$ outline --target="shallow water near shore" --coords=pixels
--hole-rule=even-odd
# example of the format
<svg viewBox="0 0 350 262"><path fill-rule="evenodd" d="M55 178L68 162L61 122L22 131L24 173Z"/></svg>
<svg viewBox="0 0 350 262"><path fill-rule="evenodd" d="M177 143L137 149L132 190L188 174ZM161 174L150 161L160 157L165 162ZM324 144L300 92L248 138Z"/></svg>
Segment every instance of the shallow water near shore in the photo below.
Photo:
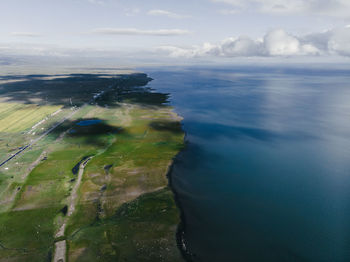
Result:
<svg viewBox="0 0 350 262"><path fill-rule="evenodd" d="M183 125L187 135L188 148L177 157L171 177L173 186L178 195L180 204L184 212L188 247L195 261L350 261L350 70L280 68L236 67L213 68L148 68L143 70L155 79L148 85L160 92L171 93L171 103L184 118Z"/></svg>

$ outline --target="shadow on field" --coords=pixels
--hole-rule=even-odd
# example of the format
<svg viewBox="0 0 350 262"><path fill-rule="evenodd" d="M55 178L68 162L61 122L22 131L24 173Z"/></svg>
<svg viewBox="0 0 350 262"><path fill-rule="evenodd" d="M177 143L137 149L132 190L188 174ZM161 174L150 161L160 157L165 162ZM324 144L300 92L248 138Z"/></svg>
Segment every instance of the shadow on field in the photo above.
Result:
<svg viewBox="0 0 350 262"><path fill-rule="evenodd" d="M164 120L166 121L154 121L149 124L150 127L156 130L161 131L166 131L171 132L175 134L179 134L183 132L182 130L181 123L178 121L168 121Z"/></svg>
<svg viewBox="0 0 350 262"><path fill-rule="evenodd" d="M120 102L124 102L142 105L143 106L161 106L169 102L168 100L169 98L169 94L165 93L159 93L155 92L150 88L134 88L130 89L121 89L117 96L117 100Z"/></svg>
<svg viewBox="0 0 350 262"><path fill-rule="evenodd" d="M67 120L63 124L52 131L52 133L58 135L65 131L66 131L66 138L74 138L77 144L88 144L100 147L104 147L108 142L108 136L112 134L125 134L126 131L121 127L115 126L110 125L101 119L95 118L90 118L88 119L80 119L75 121L71 121Z"/></svg>

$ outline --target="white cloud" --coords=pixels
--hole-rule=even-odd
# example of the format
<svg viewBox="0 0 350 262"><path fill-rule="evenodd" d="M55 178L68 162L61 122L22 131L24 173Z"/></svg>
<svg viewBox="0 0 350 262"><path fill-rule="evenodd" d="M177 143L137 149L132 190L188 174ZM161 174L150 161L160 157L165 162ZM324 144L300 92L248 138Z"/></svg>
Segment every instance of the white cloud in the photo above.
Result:
<svg viewBox="0 0 350 262"><path fill-rule="evenodd" d="M301 14L299 13L314 14L320 14L334 16L350 17L350 1L348 0L284 0L211 0L214 2L219 2L228 4L234 8L232 10L238 11L251 11L267 13L294 13Z"/></svg>
<svg viewBox="0 0 350 262"><path fill-rule="evenodd" d="M299 40L295 37L286 33L285 31L281 30L274 30L265 35L264 40L264 45L266 53L271 56L279 56L302 55L314 55L319 53L318 49L310 43L302 45Z"/></svg>
<svg viewBox="0 0 350 262"><path fill-rule="evenodd" d="M294 55L299 53L300 51L300 44L299 40L292 36L287 34L285 31L281 30L274 30L265 35L264 39L264 43L265 49L267 53L273 56L274 55Z"/></svg>
<svg viewBox="0 0 350 262"><path fill-rule="evenodd" d="M201 56L206 55L212 55L216 56L220 55L221 51L221 49L220 47L210 43L205 43L200 47L199 47L197 51L197 55Z"/></svg>
<svg viewBox="0 0 350 262"><path fill-rule="evenodd" d="M191 16L179 14L165 10L157 9L152 10L148 11L147 15L158 16L165 16L167 17L177 19L188 18Z"/></svg>
<svg viewBox="0 0 350 262"><path fill-rule="evenodd" d="M350 56L350 27L346 26L348 27L333 30L330 38L328 42L328 49L332 52L342 55L346 56Z"/></svg>
<svg viewBox="0 0 350 262"><path fill-rule="evenodd" d="M327 51L328 49L328 43L332 35L332 30L328 30L323 32L318 33L314 33L306 35L300 38L300 42L301 41L304 43L310 43L314 46L320 50Z"/></svg>
<svg viewBox="0 0 350 262"><path fill-rule="evenodd" d="M12 36L25 37L37 37L41 36L40 34L31 32L12 32L10 33Z"/></svg>
<svg viewBox="0 0 350 262"><path fill-rule="evenodd" d="M316 47L311 44L306 44L301 46L301 54L306 55L318 55L320 54L320 50Z"/></svg>
<svg viewBox="0 0 350 262"><path fill-rule="evenodd" d="M262 42L258 40L253 40L250 38L245 36L241 36L237 38L230 38L225 40L221 45L222 55L230 57L231 56L259 56L264 54L263 49Z"/></svg>
<svg viewBox="0 0 350 262"><path fill-rule="evenodd" d="M311 44L324 52L331 54L346 56L350 56L350 26L344 26L346 27L329 30L319 33L310 34L305 36L301 38L302 41L311 43Z"/></svg>
<svg viewBox="0 0 350 262"><path fill-rule="evenodd" d="M156 47L156 52L173 58L177 58L182 57L189 58L196 57L196 49L194 48L185 48L173 46L161 46L157 48Z"/></svg>
<svg viewBox="0 0 350 262"><path fill-rule="evenodd" d="M175 58L183 57L188 58L207 56L209 55L214 56L219 56L221 51L219 47L215 45L208 43L204 43L203 45L199 46L194 46L187 48L171 46L161 46L156 49L156 51L164 55L166 55Z"/></svg>
<svg viewBox="0 0 350 262"><path fill-rule="evenodd" d="M232 57L254 57L293 56L318 55L322 53L311 41L307 42L289 34L284 31L279 29L268 32L262 39L253 39L246 36L241 36L237 38L229 38L217 45L206 43L201 46L196 46L189 48L185 48L168 46L161 49L164 52L168 52L168 55L172 57L190 57L209 56ZM338 55L339 51L337 51Z"/></svg>
<svg viewBox="0 0 350 262"><path fill-rule="evenodd" d="M176 29L167 29L149 30L145 30L133 28L96 28L98 29L94 29L91 33L97 34L110 35L138 35L159 36L172 36L189 34L190 33L188 30Z"/></svg>

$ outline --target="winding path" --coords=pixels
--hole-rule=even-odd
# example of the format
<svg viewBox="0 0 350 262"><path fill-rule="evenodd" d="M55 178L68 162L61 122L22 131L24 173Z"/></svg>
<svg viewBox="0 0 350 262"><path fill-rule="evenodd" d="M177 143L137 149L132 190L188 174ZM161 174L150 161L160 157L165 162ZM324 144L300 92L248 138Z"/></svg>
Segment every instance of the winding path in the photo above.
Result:
<svg viewBox="0 0 350 262"><path fill-rule="evenodd" d="M71 195L69 202L69 205L68 212L64 221L62 225L58 231L55 236L56 238L63 237L65 233L65 230L67 222L70 216L74 213L78 195L78 190L80 186L82 179L84 171L84 169L87 164L92 158L93 157L89 157L80 164L79 171L77 181L74 186ZM57 241L55 244L55 252L53 262L65 262L66 260L66 240L61 240L63 241Z"/></svg>

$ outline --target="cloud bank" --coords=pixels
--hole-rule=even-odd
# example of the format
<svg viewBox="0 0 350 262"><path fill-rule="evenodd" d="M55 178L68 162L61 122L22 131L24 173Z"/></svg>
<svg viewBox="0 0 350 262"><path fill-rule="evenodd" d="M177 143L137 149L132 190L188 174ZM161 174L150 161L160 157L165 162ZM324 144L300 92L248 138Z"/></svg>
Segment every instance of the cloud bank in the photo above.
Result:
<svg viewBox="0 0 350 262"><path fill-rule="evenodd" d="M319 57L329 59L342 57L346 59L350 59L350 26L346 26L322 32L299 36L293 35L281 29L274 30L267 32L262 38L253 38L246 36L230 37L218 43L205 43L201 45L185 47L171 45L173 39L165 38L170 44L152 48L148 48L141 47L135 50L123 50L111 47L107 49L96 48L66 48L54 45L21 43L15 44L11 43L5 44L0 44L0 57L23 56L60 57L113 57L123 58L138 57L141 59L165 60L170 57L175 58L201 58L216 61L221 58L258 57L256 58L285 57L304 57L312 62L312 57ZM188 33L188 31L176 29L148 30L130 29L108 28L95 29L93 33L105 35L143 35L148 36L152 35L159 36L175 35Z"/></svg>
<svg viewBox="0 0 350 262"><path fill-rule="evenodd" d="M225 57L265 57L288 56L312 56L329 55L350 56L350 27L339 28L319 33L303 36L295 36L288 33L281 29L270 31L262 38L256 40L246 36L233 37L225 40L218 44L205 43L201 46L197 46L186 48L171 46L160 46L157 50L171 57L185 57L189 58L194 57L212 56Z"/></svg>
<svg viewBox="0 0 350 262"><path fill-rule="evenodd" d="M159 36L172 36L189 34L190 33L188 30L176 29L167 29L149 30L145 30L133 28L96 28L98 29L94 29L91 33L95 34L110 35L138 35Z"/></svg>

